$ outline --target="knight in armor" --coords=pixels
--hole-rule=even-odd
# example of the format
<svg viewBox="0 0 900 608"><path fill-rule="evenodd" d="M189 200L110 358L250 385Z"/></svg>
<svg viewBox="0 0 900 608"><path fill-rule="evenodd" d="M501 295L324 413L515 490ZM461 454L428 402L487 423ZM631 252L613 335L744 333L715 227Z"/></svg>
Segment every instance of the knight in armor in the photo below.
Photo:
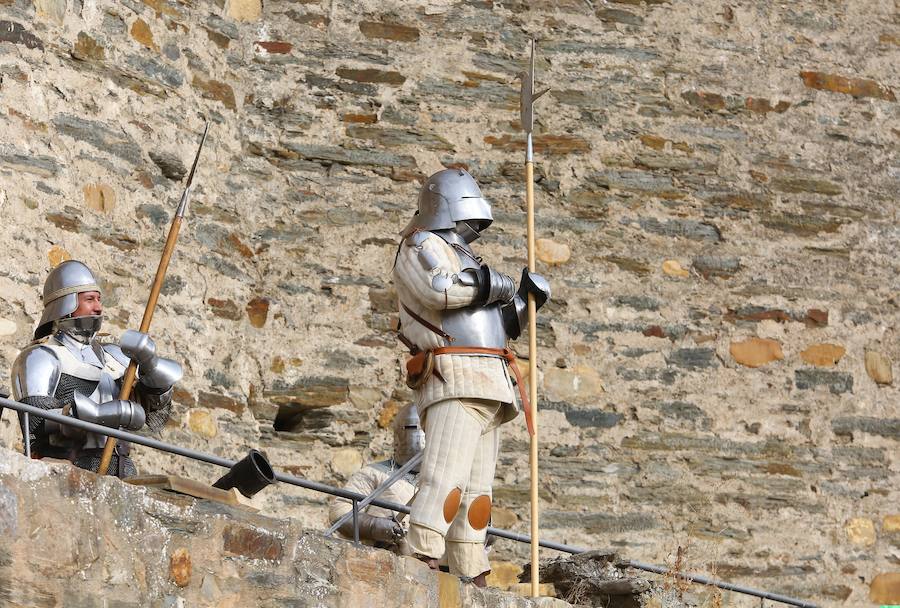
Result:
<svg viewBox="0 0 900 608"><path fill-rule="evenodd" d="M407 361L407 383L415 392L415 401L428 439L420 472L418 493L412 504L407 543L414 554L434 568L442 555L446 556L451 573L482 586L490 567L483 547L490 518L493 480L499 447L499 426L517 417L519 409L507 366L516 374L521 401L525 402L524 386L506 341L518 338L527 323L527 295L533 293L538 309L551 297L548 282L539 275L523 271L518 288L512 278L487 265L470 246L492 222L491 209L471 175L464 170L450 169L433 174L421 188L416 214L404 230L392 274L399 298L400 338L413 356Z"/></svg>
<svg viewBox="0 0 900 608"><path fill-rule="evenodd" d="M369 464L353 474L345 485L345 489L365 495L371 494L387 480L395 470L401 467L424 448L425 438L416 408L408 404L397 413L393 425L393 454L391 459ZM394 512L373 505L369 505L358 514L359 538L366 543L391 550L399 554L409 554L405 541L406 530ZM414 469L386 489L380 499L401 504L408 504L414 495L417 470ZM332 524L353 509L348 499L332 499L329 515ZM353 522L351 518L337 529L346 538L354 538Z"/></svg>
<svg viewBox="0 0 900 608"><path fill-rule="evenodd" d="M43 314L34 333L34 341L20 352L12 367L11 379L14 398L23 403L101 425L135 431L146 427L155 432L161 429L170 416L173 387L182 377L182 368L177 362L157 356L154 341L146 334L132 330L124 332L118 344L101 341L97 335L102 323L101 289L94 275L86 265L77 261L65 261L50 272L43 289ZM67 459L79 467L94 471L98 469L106 437L50 421L37 416L30 416L27 430L21 413L22 434L28 433L33 458L49 457ZM128 455L130 447L127 442L117 442L108 472L121 477L136 475L136 468ZM120 386L131 359L137 363L137 378L131 400L119 400Z"/></svg>

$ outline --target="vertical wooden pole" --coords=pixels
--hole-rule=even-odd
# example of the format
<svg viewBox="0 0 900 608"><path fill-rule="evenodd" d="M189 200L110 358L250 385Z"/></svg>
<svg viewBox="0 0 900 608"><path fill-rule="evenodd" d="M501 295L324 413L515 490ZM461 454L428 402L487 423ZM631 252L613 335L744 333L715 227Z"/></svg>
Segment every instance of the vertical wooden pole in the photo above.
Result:
<svg viewBox="0 0 900 608"><path fill-rule="evenodd" d="M539 597L539 507L538 484L538 423L537 400L537 355L536 332L536 306L533 294L528 295L529 377L530 416L533 428L533 434L530 438L530 463L531 483L530 490L531 512L531 597ZM532 273L536 271L535 250L534 189L532 152L532 137L530 131L527 135L526 188L528 269Z"/></svg>
<svg viewBox="0 0 900 608"><path fill-rule="evenodd" d="M155 277L139 329L143 334L148 332L168 266L176 245L183 217L176 215L173 219ZM137 365L133 360L127 368L122 384L119 399L128 401L132 390L136 375ZM117 441L115 437L108 436L97 472L101 475L106 475Z"/></svg>

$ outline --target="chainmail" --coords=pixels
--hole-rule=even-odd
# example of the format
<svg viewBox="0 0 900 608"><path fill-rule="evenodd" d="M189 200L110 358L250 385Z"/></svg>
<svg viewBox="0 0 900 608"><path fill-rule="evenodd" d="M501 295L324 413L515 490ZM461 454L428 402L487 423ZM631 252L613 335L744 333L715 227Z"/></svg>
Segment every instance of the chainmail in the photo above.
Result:
<svg viewBox="0 0 900 608"><path fill-rule="evenodd" d="M153 433L160 433L170 416L172 409L172 397L173 391L171 387L161 393L156 390L138 384L138 398L146 413L146 426L149 431Z"/></svg>
<svg viewBox="0 0 900 608"><path fill-rule="evenodd" d="M83 395L88 396L92 395L100 382L82 379L68 374L62 373L54 396L61 405L69 404L74 401L74 394L76 390Z"/></svg>
<svg viewBox="0 0 900 608"><path fill-rule="evenodd" d="M31 414L29 418L29 441L31 445L32 452L45 456L68 459L74 446L67 446L51 445L49 436L45 429L45 419ZM57 409L63 405L53 397L43 396L31 396L21 399L22 403L46 410ZM24 413L18 412L20 428L24 429ZM72 441L65 439L64 443L68 444Z"/></svg>
<svg viewBox="0 0 900 608"><path fill-rule="evenodd" d="M131 458L115 454L111 458L107 472L109 474L118 476L121 478L131 477L137 474L137 470ZM100 450L91 450L82 453L75 458L73 462L77 467L95 472L98 471L101 460ZM122 470L120 475L118 467L120 458L122 462Z"/></svg>
<svg viewBox="0 0 900 608"><path fill-rule="evenodd" d="M21 402L31 406L46 410L56 409L60 407L59 403L55 398L47 396L29 396L21 399ZM44 435L43 426L44 428L44 418L35 415L29 416L29 430L31 437L31 442L34 443L37 435ZM23 413L19 412L20 426L22 426L24 419Z"/></svg>

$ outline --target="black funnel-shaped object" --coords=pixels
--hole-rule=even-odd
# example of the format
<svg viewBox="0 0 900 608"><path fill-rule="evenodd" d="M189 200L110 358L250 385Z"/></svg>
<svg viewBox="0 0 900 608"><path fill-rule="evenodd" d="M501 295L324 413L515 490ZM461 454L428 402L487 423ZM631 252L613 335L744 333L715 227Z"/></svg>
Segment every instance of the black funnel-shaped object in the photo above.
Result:
<svg viewBox="0 0 900 608"><path fill-rule="evenodd" d="M264 455L256 449L251 449L248 455L233 465L229 471L214 483L213 487L225 490L235 488L245 497L250 498L267 486L275 482L275 473Z"/></svg>

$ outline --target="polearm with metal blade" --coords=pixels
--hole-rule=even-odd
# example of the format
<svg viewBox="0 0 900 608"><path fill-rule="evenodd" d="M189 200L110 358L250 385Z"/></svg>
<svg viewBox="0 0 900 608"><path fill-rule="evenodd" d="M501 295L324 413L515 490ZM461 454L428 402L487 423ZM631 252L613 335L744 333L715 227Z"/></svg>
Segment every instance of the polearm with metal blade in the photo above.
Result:
<svg viewBox="0 0 900 608"><path fill-rule="evenodd" d="M157 302L166 274L169 263L175 248L183 219L186 212L194 176L201 152L211 123L207 122L194 160L187 179L184 190L174 217L172 221L154 280L139 329L141 333L148 333ZM136 362L132 360L123 379L119 399L128 401L135 380L137 368ZM98 469L100 475L106 475L116 444L116 439L108 436Z"/></svg>
<svg viewBox="0 0 900 608"><path fill-rule="evenodd" d="M533 432L530 437L530 457L531 479L530 496L531 506L531 597L539 597L539 527L538 460L537 372L536 318L536 302L533 294L528 293L529 377L530 416ZM530 48L530 60L528 72L522 76L520 104L521 124L526 136L526 157L525 161L528 271L532 273L536 272L535 253L533 148L532 134L533 128L533 103L550 89L534 94L535 43L532 38Z"/></svg>

